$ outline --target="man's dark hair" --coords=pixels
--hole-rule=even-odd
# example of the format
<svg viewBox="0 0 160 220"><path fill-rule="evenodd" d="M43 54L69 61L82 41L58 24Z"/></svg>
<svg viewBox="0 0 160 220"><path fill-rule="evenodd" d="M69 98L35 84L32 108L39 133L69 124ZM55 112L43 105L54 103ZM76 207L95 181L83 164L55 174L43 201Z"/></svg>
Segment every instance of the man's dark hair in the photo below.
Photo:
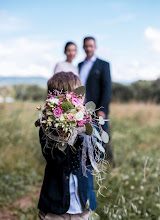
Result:
<svg viewBox="0 0 160 220"><path fill-rule="evenodd" d="M96 42L96 41L94 37L90 36L86 37L85 36L83 43L86 44L84 43L88 40L94 40L95 44Z"/></svg>
<svg viewBox="0 0 160 220"><path fill-rule="evenodd" d="M67 42L64 49L64 54L66 51L68 46L73 45L75 45L76 47L77 49L77 47L75 43L73 42Z"/></svg>

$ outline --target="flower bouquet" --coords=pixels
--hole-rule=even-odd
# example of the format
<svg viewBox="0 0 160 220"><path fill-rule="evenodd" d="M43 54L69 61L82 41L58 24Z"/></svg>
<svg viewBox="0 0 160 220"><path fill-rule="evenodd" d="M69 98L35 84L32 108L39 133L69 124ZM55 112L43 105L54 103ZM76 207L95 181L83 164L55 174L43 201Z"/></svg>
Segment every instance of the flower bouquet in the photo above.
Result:
<svg viewBox="0 0 160 220"><path fill-rule="evenodd" d="M92 102L84 103L84 97L85 87L81 86L74 90L73 92L69 91L65 91L64 89L60 92L56 90L48 94L46 101L45 107L36 107L40 111L39 118L35 123L35 126L42 126L43 130L48 137L62 143L63 146L65 142L66 143L72 146L76 140L76 136L80 133L85 133L86 135L90 135L93 133L94 136L98 137L99 140L106 142L108 142L108 136L106 132L102 131L102 128L100 129L102 134L102 139L97 131L96 127L98 127L97 122L103 126L105 120L100 116L97 120L95 113L94 115L96 105Z"/></svg>
<svg viewBox="0 0 160 220"><path fill-rule="evenodd" d="M86 87L82 86L72 91L68 89L70 91L65 91L64 89L61 91L54 90L54 91L48 94L45 105L44 107L36 107L40 111L39 115L39 119L35 122L35 126L41 126L45 135L46 141L46 147L49 147L48 143L53 140L53 147L55 147L62 151L64 151L68 145L73 149L76 150L74 147L74 143L76 142L78 135L83 135L82 152L82 170L84 175L86 175L86 159L87 151L93 168L98 172L97 163L101 162L105 163L101 154L105 154L105 150L102 143L108 143L109 137L107 133L102 129L102 125L108 120L105 120L101 117L96 117L96 107L95 103L91 101L85 104L84 99L85 88ZM68 88L70 88L69 84Z"/></svg>

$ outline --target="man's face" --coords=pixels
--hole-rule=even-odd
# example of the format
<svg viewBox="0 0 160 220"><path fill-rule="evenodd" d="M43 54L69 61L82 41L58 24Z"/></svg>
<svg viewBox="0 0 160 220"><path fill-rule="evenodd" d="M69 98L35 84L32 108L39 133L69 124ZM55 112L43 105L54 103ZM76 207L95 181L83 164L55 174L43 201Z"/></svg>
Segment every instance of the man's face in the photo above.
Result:
<svg viewBox="0 0 160 220"><path fill-rule="evenodd" d="M87 57L92 57L94 54L96 48L95 41L91 39L90 40L86 40L83 47L87 55Z"/></svg>
<svg viewBox="0 0 160 220"><path fill-rule="evenodd" d="M66 50L65 55L66 53L67 59L68 61L73 62L71 61L75 58L77 51L77 49L75 45L73 44L71 45L69 45Z"/></svg>

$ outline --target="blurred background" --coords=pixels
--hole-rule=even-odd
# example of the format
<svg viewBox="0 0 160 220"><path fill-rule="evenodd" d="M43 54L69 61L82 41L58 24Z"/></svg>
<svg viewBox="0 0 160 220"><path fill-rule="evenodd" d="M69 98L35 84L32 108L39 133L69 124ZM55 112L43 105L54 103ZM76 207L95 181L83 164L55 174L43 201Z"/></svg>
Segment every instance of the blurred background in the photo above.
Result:
<svg viewBox="0 0 160 220"><path fill-rule="evenodd" d="M33 126L38 117L37 106L44 103L46 95L46 81L52 76L56 62L65 60L64 47L67 41L76 42L78 51L74 62L75 66L86 57L83 48L83 38L87 36L94 36L97 41L97 49L96 54L99 58L109 61L111 65L112 85L112 102L110 108L110 124L116 164L116 168L109 168L103 183L108 189L101 188L101 191L105 197L98 195L97 215L92 213L93 219L160 219L160 213L160 144L159 140L160 122L160 25L160 2L156 0L152 2L148 0L135 1L115 0L110 1L102 0L75 1L71 0L44 0L25 1L17 0L0 0L0 113L1 117L0 124L0 219L19 220L32 220L37 218L37 203L44 170L45 162L42 157L38 137L38 129Z"/></svg>

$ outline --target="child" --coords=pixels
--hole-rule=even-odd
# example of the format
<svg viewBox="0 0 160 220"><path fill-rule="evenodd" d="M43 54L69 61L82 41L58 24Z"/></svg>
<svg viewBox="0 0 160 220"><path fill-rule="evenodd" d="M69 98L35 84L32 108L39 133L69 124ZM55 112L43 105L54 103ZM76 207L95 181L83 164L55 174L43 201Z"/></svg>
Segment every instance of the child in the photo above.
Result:
<svg viewBox="0 0 160 220"><path fill-rule="evenodd" d="M93 179L93 175L87 171L87 177L83 176L82 171L81 160L81 156L82 152L80 147L83 139L80 135L75 144L76 152L72 151L69 145L67 147L64 152L60 151L58 148L54 148L51 153L51 148L44 148L46 141L45 136L41 127L39 133L40 137L40 141L43 155L47 163L42 187L39 201L38 205L39 213L39 220L53 220L51 219L59 220L63 219L70 220L87 220L89 216L89 210L95 210L97 206L96 198L94 190ZM56 74L48 80L48 91L52 91L55 89L61 91L64 86L67 91L68 85L69 83L72 91L77 87L81 86L81 82L78 76L77 76L71 72L61 72ZM92 168L88 159L86 163L88 169L92 172Z"/></svg>

